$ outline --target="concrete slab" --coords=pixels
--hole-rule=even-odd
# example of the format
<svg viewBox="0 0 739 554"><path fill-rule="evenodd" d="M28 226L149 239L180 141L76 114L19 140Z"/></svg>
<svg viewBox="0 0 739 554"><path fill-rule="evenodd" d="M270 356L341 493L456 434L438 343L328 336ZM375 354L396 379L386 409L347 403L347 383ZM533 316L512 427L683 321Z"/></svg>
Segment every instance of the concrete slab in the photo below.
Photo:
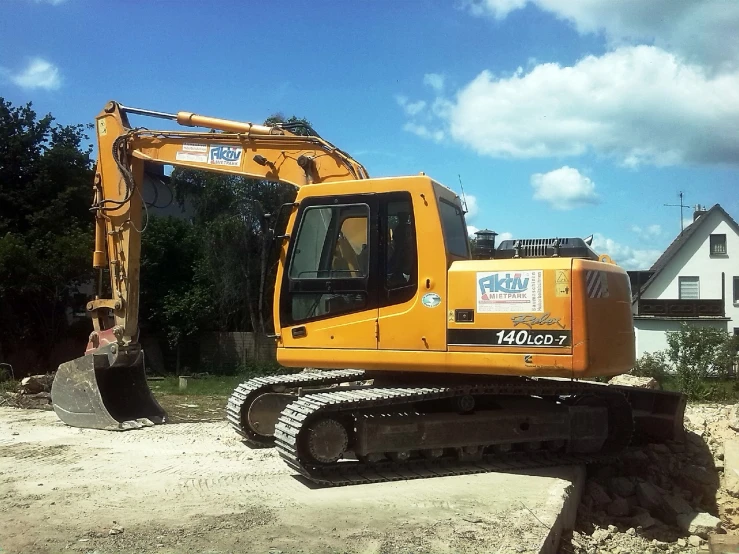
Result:
<svg viewBox="0 0 739 554"><path fill-rule="evenodd" d="M224 422L194 423L161 426L122 433L76 429L64 426L53 413L0 408L0 548L4 552L57 552L67 548L83 552L193 552L344 552L555 553L562 531L573 525L585 477L582 467L564 467L509 474L492 473L313 490L295 477L273 450L253 450L243 445Z"/></svg>
<svg viewBox="0 0 739 554"><path fill-rule="evenodd" d="M724 487L729 494L735 497L739 497L739 440L726 440L724 443Z"/></svg>

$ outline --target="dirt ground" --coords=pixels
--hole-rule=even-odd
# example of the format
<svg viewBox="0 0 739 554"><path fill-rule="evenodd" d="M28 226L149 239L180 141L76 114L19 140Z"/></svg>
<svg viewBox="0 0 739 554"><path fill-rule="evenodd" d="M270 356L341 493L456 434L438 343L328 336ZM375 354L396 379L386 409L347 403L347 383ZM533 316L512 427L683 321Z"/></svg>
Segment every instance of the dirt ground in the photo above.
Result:
<svg viewBox="0 0 739 554"><path fill-rule="evenodd" d="M297 479L272 449L248 449L224 421L186 422L120 433L69 428L60 422L52 411L0 408L0 553L34 553L81 552L89 554L136 553L310 552L353 553L439 552L472 553L537 552L571 487L575 468L555 468L528 475L495 473L323 489L316 489Z"/></svg>

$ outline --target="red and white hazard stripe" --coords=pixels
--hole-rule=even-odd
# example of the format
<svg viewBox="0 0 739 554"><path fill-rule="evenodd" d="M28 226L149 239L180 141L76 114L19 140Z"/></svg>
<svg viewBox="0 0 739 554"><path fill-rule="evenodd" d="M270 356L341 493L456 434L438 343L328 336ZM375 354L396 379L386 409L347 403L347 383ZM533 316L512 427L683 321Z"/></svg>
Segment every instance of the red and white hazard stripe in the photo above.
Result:
<svg viewBox="0 0 739 554"><path fill-rule="evenodd" d="M598 271L586 271L586 287L589 298L607 298L609 294L607 276L606 272Z"/></svg>

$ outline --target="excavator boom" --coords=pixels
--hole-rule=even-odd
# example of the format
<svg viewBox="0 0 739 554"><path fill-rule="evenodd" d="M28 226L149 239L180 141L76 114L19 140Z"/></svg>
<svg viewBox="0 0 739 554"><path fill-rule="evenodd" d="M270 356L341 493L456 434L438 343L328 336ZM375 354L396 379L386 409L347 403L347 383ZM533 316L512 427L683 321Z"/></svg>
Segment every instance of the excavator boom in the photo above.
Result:
<svg viewBox="0 0 739 554"><path fill-rule="evenodd" d="M98 295L86 305L94 324L84 356L60 365L52 389L52 399L55 411L64 422L74 426L107 429L124 429L163 421L166 415L147 388L144 371L144 354L138 343L139 278L144 178L147 165L152 163L231 174L292 184L298 188L312 184L365 179L369 177L364 166L305 126L300 135L292 124L267 126L204 116L182 111L174 114L127 107L111 100L96 118L98 158L93 184L95 224L95 246L92 265L98 272ZM208 131L154 130L132 127L128 115L144 116L174 121L183 127L202 127ZM111 294L103 296L103 280L107 268Z"/></svg>

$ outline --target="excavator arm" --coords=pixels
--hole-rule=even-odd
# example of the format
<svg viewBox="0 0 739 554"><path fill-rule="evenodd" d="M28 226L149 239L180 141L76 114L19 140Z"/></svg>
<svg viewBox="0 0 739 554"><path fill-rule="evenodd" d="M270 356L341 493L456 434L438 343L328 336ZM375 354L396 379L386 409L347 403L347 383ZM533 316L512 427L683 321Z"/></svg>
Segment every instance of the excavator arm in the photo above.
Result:
<svg viewBox="0 0 739 554"><path fill-rule="evenodd" d="M84 356L60 366L51 392L54 408L61 419L74 426L114 429L136 426L143 420L162 421L164 413L148 391L143 371L143 353L138 344L139 281L144 179L147 164L163 164L287 183L299 187L320 183L366 179L369 175L361 164L305 126L299 135L295 124L261 125L203 116L188 112L173 114L126 107L111 100L96 118L98 157L94 180L95 248L92 264L98 272L98 292L86 307L92 316L93 330ZM173 120L183 127L202 127L209 131L159 130L131 127L128 115L134 115ZM103 295L104 268L109 269L110 297Z"/></svg>

